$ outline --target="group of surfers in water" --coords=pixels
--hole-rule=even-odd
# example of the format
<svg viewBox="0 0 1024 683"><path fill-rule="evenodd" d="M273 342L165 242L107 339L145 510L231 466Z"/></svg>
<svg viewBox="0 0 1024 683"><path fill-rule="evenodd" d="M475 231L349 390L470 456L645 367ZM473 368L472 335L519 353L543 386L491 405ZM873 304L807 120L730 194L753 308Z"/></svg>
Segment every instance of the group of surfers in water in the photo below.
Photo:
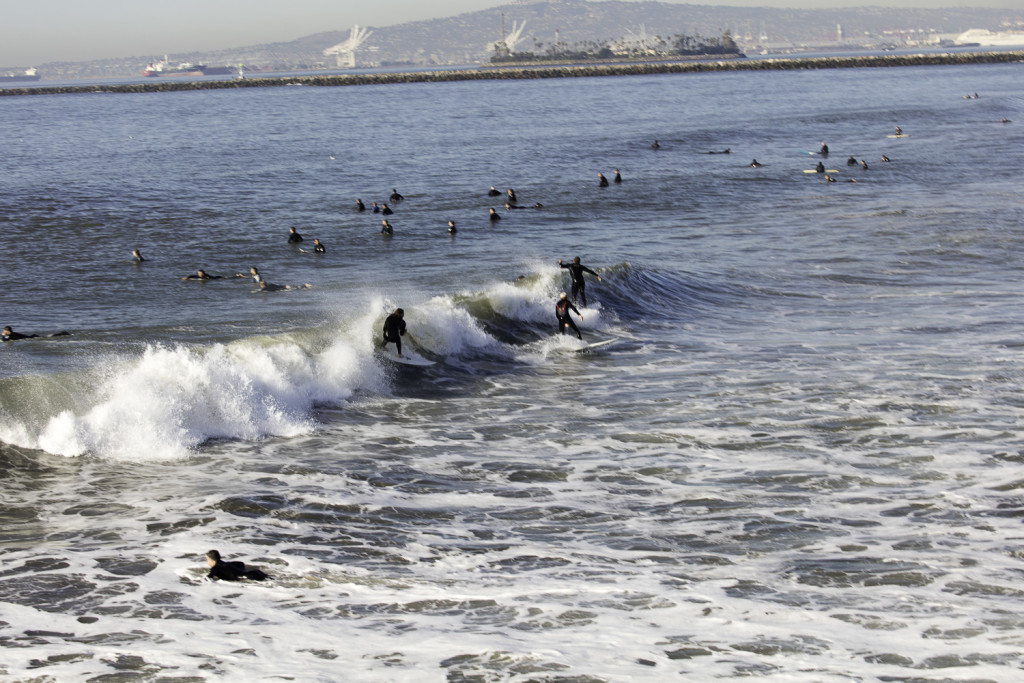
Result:
<svg viewBox="0 0 1024 683"><path fill-rule="evenodd" d="M562 292L554 307L560 335L570 330L582 341L582 336L569 312L575 313L582 320L582 316L576 306L587 307L584 273L603 279L595 271L581 263L581 259L577 255L570 264L558 261L560 267L569 271L571 282L571 301L567 292ZM297 286L276 284L266 281L256 266L251 266L248 273L239 272L228 276L212 274L201 268L196 273L183 276L181 280L206 281L226 279L251 278L261 291L278 291L313 288L310 283ZM382 348L391 343L395 344L398 357L402 358L402 338L407 331L403 308L397 308L384 320ZM42 335L18 333L8 326L3 329L0 342L37 338ZM525 208L517 206L517 197L514 189L509 188L506 193L506 209ZM305 240L294 227L290 227L287 240L289 244L299 244ZM132 257L136 264L147 261L138 248L132 250ZM314 239L314 253L322 254L327 251L319 239ZM393 204L401 201L405 198L395 189L389 198ZM387 214L394 212L386 204L379 210L375 201L373 211ZM454 220L448 220L448 232L454 235L457 231ZM603 173L598 173L600 187L610 185ZM391 234L393 229L384 218L382 233ZM621 172L614 168L614 183L618 184L622 182ZM494 209L490 208L490 221L496 221L501 219ZM497 196L501 193L492 185L487 196ZM357 198L357 211L367 210L362 201ZM537 203L528 208L542 208L543 204ZM61 332L50 336L62 336L70 333Z"/></svg>

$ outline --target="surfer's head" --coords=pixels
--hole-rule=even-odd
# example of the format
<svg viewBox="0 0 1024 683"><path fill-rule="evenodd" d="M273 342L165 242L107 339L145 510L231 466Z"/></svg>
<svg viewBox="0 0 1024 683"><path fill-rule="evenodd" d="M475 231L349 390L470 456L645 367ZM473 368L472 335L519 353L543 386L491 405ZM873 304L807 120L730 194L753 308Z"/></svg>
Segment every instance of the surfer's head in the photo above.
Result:
<svg viewBox="0 0 1024 683"><path fill-rule="evenodd" d="M580 264L581 260L579 256L575 257L574 256L573 263L577 265Z"/></svg>
<svg viewBox="0 0 1024 683"><path fill-rule="evenodd" d="M567 298L567 294L566 292L562 292L560 295L560 299L564 300L565 299Z"/></svg>
<svg viewBox="0 0 1024 683"><path fill-rule="evenodd" d="M211 550L206 553L206 558L209 566L213 567L217 562L221 561L221 557L219 551L215 550Z"/></svg>
<svg viewBox="0 0 1024 683"><path fill-rule="evenodd" d="M396 308L393 314L399 317L403 317L404 315L404 310L401 308Z"/></svg>

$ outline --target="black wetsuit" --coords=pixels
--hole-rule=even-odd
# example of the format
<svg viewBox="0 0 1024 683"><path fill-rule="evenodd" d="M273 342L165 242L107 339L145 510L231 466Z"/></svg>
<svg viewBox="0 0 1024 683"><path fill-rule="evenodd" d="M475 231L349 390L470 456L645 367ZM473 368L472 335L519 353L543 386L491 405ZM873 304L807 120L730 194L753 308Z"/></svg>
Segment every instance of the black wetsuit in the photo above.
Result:
<svg viewBox="0 0 1024 683"><path fill-rule="evenodd" d="M317 253L325 253L325 249L324 245L320 244L318 244L314 246L314 252Z"/></svg>
<svg viewBox="0 0 1024 683"><path fill-rule="evenodd" d="M602 173L599 177L599 186L602 187L607 187L609 184L607 179Z"/></svg>
<svg viewBox="0 0 1024 683"><path fill-rule="evenodd" d="M366 207L365 206L361 200L357 200L356 205L356 210L360 212L365 211Z"/></svg>
<svg viewBox="0 0 1024 683"><path fill-rule="evenodd" d="M406 332L406 324L403 318L395 314L391 314L386 318L383 328L383 340L382 347L384 347L390 342L395 343L398 355L400 356L402 352L402 345L401 338Z"/></svg>
<svg viewBox="0 0 1024 683"><path fill-rule="evenodd" d="M585 292L585 283L583 274L588 273L597 276L596 272L581 264L571 263L568 264L562 263L561 268L569 270L572 282L571 287L571 295L574 303L578 300L581 302L583 307L587 307L587 302Z"/></svg>
<svg viewBox="0 0 1024 683"><path fill-rule="evenodd" d="M621 183L622 179L621 174L617 171L615 171L613 182L617 184Z"/></svg>
<svg viewBox="0 0 1024 683"><path fill-rule="evenodd" d="M389 197L390 201L395 202L399 202L404 200L404 196L399 193L395 190Z"/></svg>
<svg viewBox="0 0 1024 683"><path fill-rule="evenodd" d="M825 168L823 162L819 162L816 167L816 169L815 169L817 173L823 173L825 172Z"/></svg>
<svg viewBox="0 0 1024 683"><path fill-rule="evenodd" d="M857 160L852 156L850 156L846 162L848 166L853 166L857 164Z"/></svg>
<svg viewBox="0 0 1024 683"><path fill-rule="evenodd" d="M492 189L488 191L488 196L497 196L501 193L494 188L492 188Z"/></svg>
<svg viewBox="0 0 1024 683"><path fill-rule="evenodd" d="M288 243L298 243L303 241L302 237L299 233L295 232L290 232L288 239Z"/></svg>
<svg viewBox="0 0 1024 683"><path fill-rule="evenodd" d="M393 214L393 210L385 204L380 212L384 215L389 215Z"/></svg>
<svg viewBox="0 0 1024 683"><path fill-rule="evenodd" d="M13 331L9 333L4 332L0 337L0 341L9 341L33 338L38 338L40 335L32 334L24 334Z"/></svg>
<svg viewBox="0 0 1024 683"><path fill-rule="evenodd" d="M496 213L490 213L489 218L490 221L496 221L501 220L501 216L495 212Z"/></svg>
<svg viewBox="0 0 1024 683"><path fill-rule="evenodd" d="M575 306L567 299L561 299L556 303L555 310L558 321L558 326L560 334L565 334L566 325L571 327L581 341L582 339L581 334L570 315L570 310L580 315Z"/></svg>
<svg viewBox="0 0 1024 683"><path fill-rule="evenodd" d="M247 579L255 581L262 581L271 578L259 568L247 569L244 563L240 561L236 561L226 562L222 560L218 560L210 570L208 574L208 578L217 580L236 581Z"/></svg>
<svg viewBox="0 0 1024 683"><path fill-rule="evenodd" d="M201 276L197 274L192 274L194 275L189 275L182 279L199 280L203 281L210 280L223 279L223 276L205 274Z"/></svg>

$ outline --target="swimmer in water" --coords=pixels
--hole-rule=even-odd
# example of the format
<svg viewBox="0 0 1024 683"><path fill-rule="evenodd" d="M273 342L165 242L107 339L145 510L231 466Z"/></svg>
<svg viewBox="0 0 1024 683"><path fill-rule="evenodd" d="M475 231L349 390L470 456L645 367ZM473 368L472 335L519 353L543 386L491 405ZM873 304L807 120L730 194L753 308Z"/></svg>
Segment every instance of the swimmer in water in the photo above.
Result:
<svg viewBox="0 0 1024 683"><path fill-rule="evenodd" d="M857 165L857 160L851 155L846 162L847 166L853 166Z"/></svg>
<svg viewBox="0 0 1024 683"><path fill-rule="evenodd" d="M393 228L389 223L387 219L383 219L382 222L381 234L389 236L393 234Z"/></svg>
<svg viewBox="0 0 1024 683"><path fill-rule="evenodd" d="M394 204L403 200L404 200L404 196L400 194L397 190L393 188L393 191L389 198Z"/></svg>
<svg viewBox="0 0 1024 683"><path fill-rule="evenodd" d="M237 581L245 579L256 581L263 581L271 578L259 568L248 568L242 561L225 562L221 557L219 551L211 550L206 553L207 564L210 568L207 577L214 580Z"/></svg>
<svg viewBox="0 0 1024 683"><path fill-rule="evenodd" d="M814 170L818 173L823 173L825 172L825 168L823 163L819 162Z"/></svg>
<svg viewBox="0 0 1024 683"><path fill-rule="evenodd" d="M361 212L362 212L366 210L366 208L364 204L361 199L357 199L356 202L356 211Z"/></svg>
<svg viewBox="0 0 1024 683"><path fill-rule="evenodd" d="M750 165L750 167L752 167L757 168L762 166L762 164L758 162L755 157L755 159L753 159Z"/></svg>
<svg viewBox="0 0 1024 683"><path fill-rule="evenodd" d="M132 249L132 255L135 262L143 262L147 260L140 253L139 249Z"/></svg>
<svg viewBox="0 0 1024 683"><path fill-rule="evenodd" d="M383 215L389 215L393 214L393 210L389 207L387 203L384 203L382 207L381 212Z"/></svg>
<svg viewBox="0 0 1024 683"><path fill-rule="evenodd" d="M622 178L620 173L618 169L614 169L614 176L613 181L615 184L619 184L622 182Z"/></svg>
<svg viewBox="0 0 1024 683"><path fill-rule="evenodd" d="M491 186L490 189L487 194L492 197L494 196L498 196L500 195L500 191L496 190L496 186Z"/></svg>
<svg viewBox="0 0 1024 683"><path fill-rule="evenodd" d="M657 139L655 139L651 145L651 149L657 150L661 147Z"/></svg>
<svg viewBox="0 0 1024 683"><path fill-rule="evenodd" d="M517 198L514 189L508 188L506 195L509 202L513 204L517 202Z"/></svg>
<svg viewBox="0 0 1024 683"><path fill-rule="evenodd" d="M296 228L292 227L289 230L288 243L290 244L299 243L303 241L302 237L298 232L297 234Z"/></svg>
<svg viewBox="0 0 1024 683"><path fill-rule="evenodd" d="M372 213L379 213L381 210L379 206L378 206L376 202L372 202Z"/></svg>
<svg viewBox="0 0 1024 683"><path fill-rule="evenodd" d="M449 219L448 224L447 232L452 235L457 234L457 229L454 221Z"/></svg>
<svg viewBox="0 0 1024 683"><path fill-rule="evenodd" d="M322 254L326 251L324 246L317 237L314 240L314 253Z"/></svg>
<svg viewBox="0 0 1024 683"><path fill-rule="evenodd" d="M501 216L497 213L493 207L489 209L489 221L494 222L501 220Z"/></svg>
<svg viewBox="0 0 1024 683"><path fill-rule="evenodd" d="M602 172L599 172L598 177L599 175L599 187L609 187L609 182Z"/></svg>
<svg viewBox="0 0 1024 683"><path fill-rule="evenodd" d="M861 161L861 166L863 170L868 170L869 167L865 159Z"/></svg>
<svg viewBox="0 0 1024 683"><path fill-rule="evenodd" d="M819 152L821 156L826 157L829 155L829 149L827 144L823 140L820 147Z"/></svg>
<svg viewBox="0 0 1024 683"><path fill-rule="evenodd" d="M883 163L884 162L890 162L890 160L886 155L882 155L881 159Z"/></svg>

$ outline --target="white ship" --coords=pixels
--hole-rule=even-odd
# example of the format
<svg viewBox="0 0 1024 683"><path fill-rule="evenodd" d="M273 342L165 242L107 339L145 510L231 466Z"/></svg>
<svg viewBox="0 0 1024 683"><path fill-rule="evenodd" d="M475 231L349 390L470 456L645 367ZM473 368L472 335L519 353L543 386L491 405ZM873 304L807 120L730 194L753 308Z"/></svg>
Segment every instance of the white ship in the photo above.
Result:
<svg viewBox="0 0 1024 683"><path fill-rule="evenodd" d="M958 35L954 41L954 45L1000 46L998 47L1024 46L1024 32L1020 31L993 32L986 29L970 29Z"/></svg>

